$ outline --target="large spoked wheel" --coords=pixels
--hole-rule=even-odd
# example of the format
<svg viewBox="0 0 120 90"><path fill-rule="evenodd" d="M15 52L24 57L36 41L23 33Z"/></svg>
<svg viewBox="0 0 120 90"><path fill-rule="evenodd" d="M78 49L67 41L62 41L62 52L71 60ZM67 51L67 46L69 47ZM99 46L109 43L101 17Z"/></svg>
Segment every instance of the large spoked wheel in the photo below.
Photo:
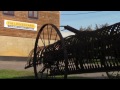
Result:
<svg viewBox="0 0 120 90"><path fill-rule="evenodd" d="M62 47L64 50L64 56L63 56L66 62L67 60L67 52L65 48L65 45L64 40L60 32L56 26L52 24L47 24L43 25L39 31L35 42L34 51L33 63L35 78L38 79L43 77L45 73L46 78L50 72L51 67L50 69L50 67L46 67L44 62L44 58L45 58L43 53L46 52L45 49L46 48L52 44L53 44L58 41L60 41L62 45ZM66 78L67 76L67 71L65 76ZM38 48L38 47L40 47L39 51Z"/></svg>

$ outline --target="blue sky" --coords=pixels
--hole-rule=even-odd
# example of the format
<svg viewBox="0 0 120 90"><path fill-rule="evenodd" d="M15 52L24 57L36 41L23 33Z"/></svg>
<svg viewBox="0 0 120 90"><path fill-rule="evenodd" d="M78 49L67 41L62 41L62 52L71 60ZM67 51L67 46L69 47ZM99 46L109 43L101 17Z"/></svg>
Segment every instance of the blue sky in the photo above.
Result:
<svg viewBox="0 0 120 90"><path fill-rule="evenodd" d="M82 26L83 28L87 27L91 25L93 29L97 23L99 25L107 23L110 25L115 23L120 22L120 11L60 11L61 16L60 17L60 25L69 25L77 29L78 29Z"/></svg>

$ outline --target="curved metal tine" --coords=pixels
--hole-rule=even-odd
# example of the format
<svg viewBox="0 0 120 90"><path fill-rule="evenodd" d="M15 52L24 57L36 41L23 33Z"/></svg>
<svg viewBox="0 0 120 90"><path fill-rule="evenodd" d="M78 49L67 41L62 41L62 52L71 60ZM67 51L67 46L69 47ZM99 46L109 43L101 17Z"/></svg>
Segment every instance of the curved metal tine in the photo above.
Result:
<svg viewBox="0 0 120 90"><path fill-rule="evenodd" d="M55 79L55 75L53 75L53 79Z"/></svg>
<svg viewBox="0 0 120 90"><path fill-rule="evenodd" d="M50 79L52 79L52 75L50 75ZM50 67L50 71L53 71L51 69Z"/></svg>
<svg viewBox="0 0 120 90"><path fill-rule="evenodd" d="M108 79L112 78L111 77L109 74L109 72L106 72Z"/></svg>
<svg viewBox="0 0 120 90"><path fill-rule="evenodd" d="M41 70L37 73L39 74L40 72L40 79L42 79L43 73L42 74ZM38 75L38 77L39 77L39 76Z"/></svg>
<svg viewBox="0 0 120 90"><path fill-rule="evenodd" d="M114 71L111 73L112 72L107 72L108 74L108 78L110 79L114 79L113 75Z"/></svg>
<svg viewBox="0 0 120 90"><path fill-rule="evenodd" d="M113 71L111 75L115 74L114 73L114 71Z"/></svg>
<svg viewBox="0 0 120 90"><path fill-rule="evenodd" d="M117 79L120 79L120 75L118 70L117 77Z"/></svg>
<svg viewBox="0 0 120 90"><path fill-rule="evenodd" d="M45 72L46 67L43 66L42 69L37 73L41 73L41 80L42 78L44 70Z"/></svg>
<svg viewBox="0 0 120 90"><path fill-rule="evenodd" d="M56 76L54 73L52 79L55 79L55 75ZM55 67L55 69L56 69L56 68Z"/></svg>
<svg viewBox="0 0 120 90"><path fill-rule="evenodd" d="M50 74L50 79L54 79L54 75L53 72L51 76ZM50 71L53 71L51 69L53 68L50 68Z"/></svg>
<svg viewBox="0 0 120 90"><path fill-rule="evenodd" d="M55 75L54 74L51 76L53 80L54 78L55 80Z"/></svg>
<svg viewBox="0 0 120 90"><path fill-rule="evenodd" d="M49 71L47 67L47 72L46 79L48 79L48 71Z"/></svg>
<svg viewBox="0 0 120 90"><path fill-rule="evenodd" d="M119 71L116 71L116 76L119 76Z"/></svg>
<svg viewBox="0 0 120 90"><path fill-rule="evenodd" d="M119 72L120 72L119 70L117 74L120 75Z"/></svg>
<svg viewBox="0 0 120 90"><path fill-rule="evenodd" d="M111 72L113 71L109 72L106 72L108 76L109 79L116 79L117 75L115 77L114 75L115 71Z"/></svg>
<svg viewBox="0 0 120 90"><path fill-rule="evenodd" d="M48 69L47 67L46 79L48 78Z"/></svg>
<svg viewBox="0 0 120 90"><path fill-rule="evenodd" d="M41 73L40 79L44 79L41 77L43 77L43 73Z"/></svg>

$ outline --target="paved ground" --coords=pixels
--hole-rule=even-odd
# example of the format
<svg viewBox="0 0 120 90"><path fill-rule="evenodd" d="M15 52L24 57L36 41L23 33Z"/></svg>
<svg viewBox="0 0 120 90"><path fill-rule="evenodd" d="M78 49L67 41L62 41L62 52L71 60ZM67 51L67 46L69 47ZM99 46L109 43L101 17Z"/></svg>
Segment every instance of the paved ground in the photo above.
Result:
<svg viewBox="0 0 120 90"><path fill-rule="evenodd" d="M23 70L27 71L29 70L32 71L33 69L34 68L24 69L26 62L27 61L1 61L0 59L0 69L9 69L16 70L20 70L25 71Z"/></svg>
<svg viewBox="0 0 120 90"><path fill-rule="evenodd" d="M24 69L26 62L27 61L4 61L0 60L0 69L9 69L16 70L20 70L24 71L22 70L27 71L33 71L33 68L25 69ZM93 78L98 79L106 79L107 77L105 72L100 72L102 73L91 73L87 74L89 73L83 74L78 74L75 76L85 77L89 77L95 79Z"/></svg>

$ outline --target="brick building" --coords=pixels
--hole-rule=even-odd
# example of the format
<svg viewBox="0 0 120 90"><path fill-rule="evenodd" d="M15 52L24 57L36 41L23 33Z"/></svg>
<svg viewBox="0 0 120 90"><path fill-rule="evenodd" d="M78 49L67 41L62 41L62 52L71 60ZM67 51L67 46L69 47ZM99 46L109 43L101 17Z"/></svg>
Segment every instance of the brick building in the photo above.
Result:
<svg viewBox="0 0 120 90"><path fill-rule="evenodd" d="M31 49L33 49L35 41L35 40L37 33L43 24L50 23L52 23L56 25L57 26L59 26L60 22L60 12L58 11L0 11L0 57L10 56L23 57L27 57ZM29 26L26 28L21 28L16 25L25 26ZM9 26L11 25L12 27Z"/></svg>

